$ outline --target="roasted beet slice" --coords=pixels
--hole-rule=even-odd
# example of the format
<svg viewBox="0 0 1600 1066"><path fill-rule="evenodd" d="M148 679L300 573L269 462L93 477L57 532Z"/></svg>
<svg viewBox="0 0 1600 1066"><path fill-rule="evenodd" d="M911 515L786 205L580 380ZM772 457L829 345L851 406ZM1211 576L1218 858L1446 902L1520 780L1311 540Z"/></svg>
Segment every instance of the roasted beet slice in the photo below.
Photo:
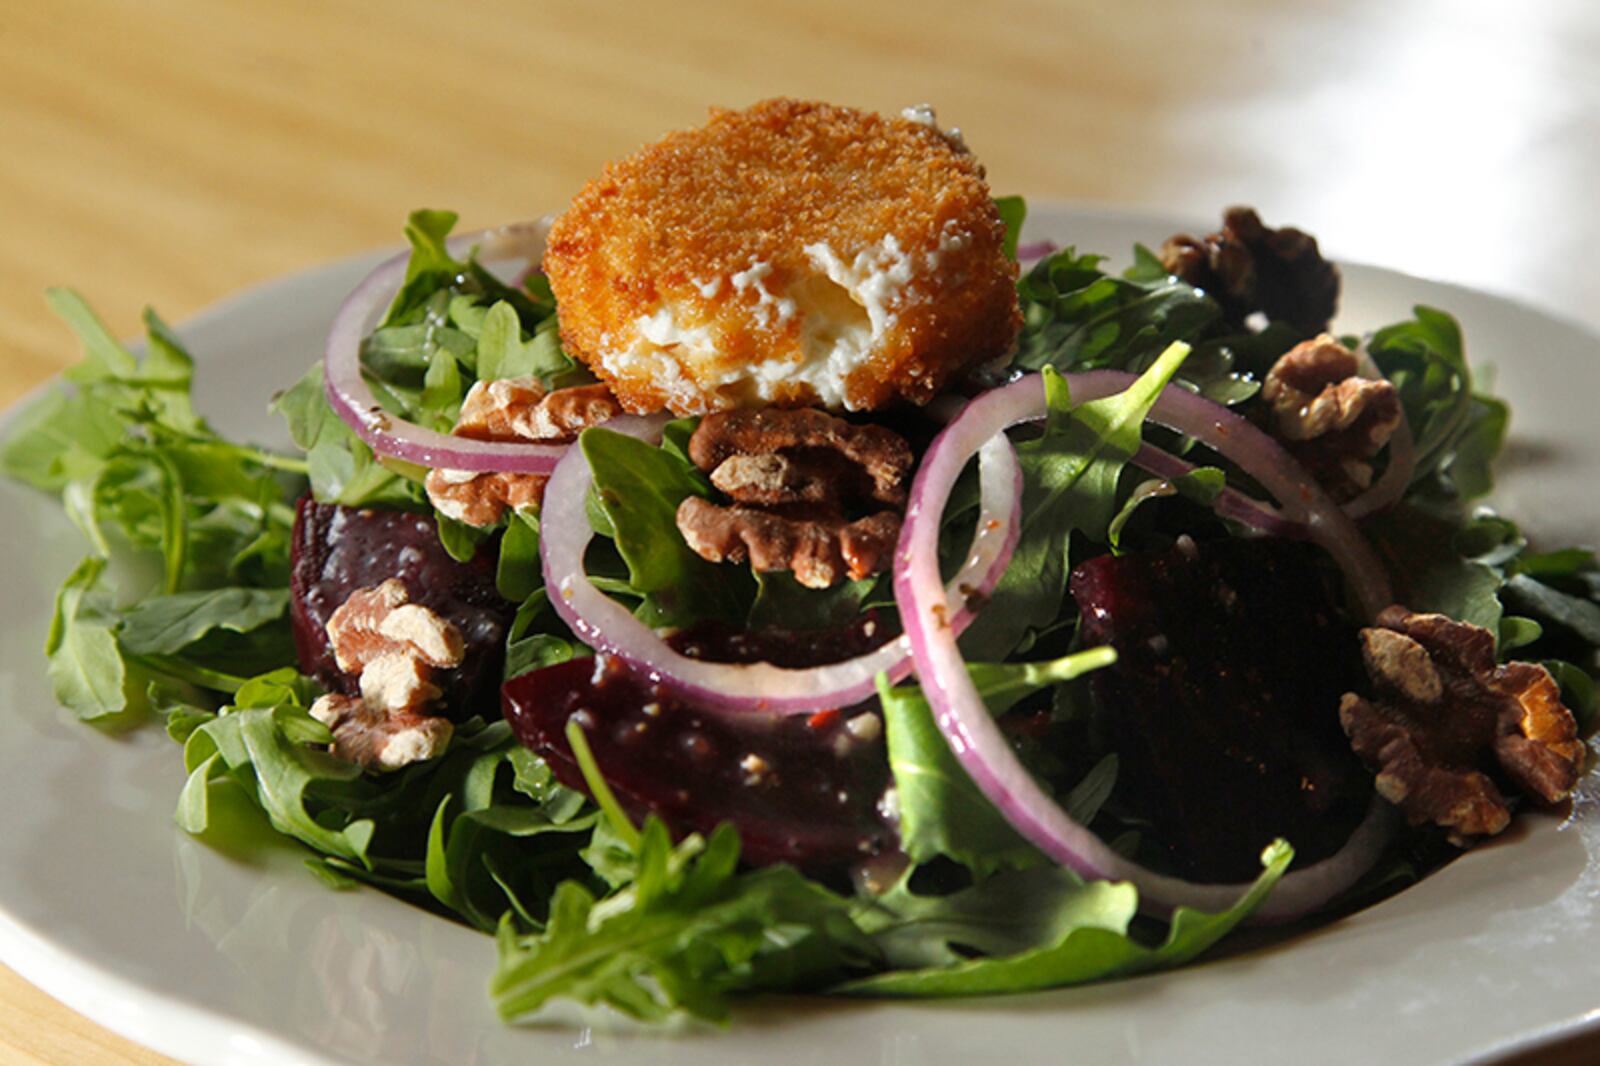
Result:
<svg viewBox="0 0 1600 1066"><path fill-rule="evenodd" d="M1363 815L1372 793L1370 778L1351 751L1337 721L1340 696L1363 683L1356 629L1334 611L1312 548L1291 542L1239 539L1087 561L1073 572L1069 587L1082 612L1081 632L1085 644L1113 644L1119 657L1115 666L1092 674L1090 685L1119 755L1118 802L1150 823L1178 869L1193 880L1244 881L1258 874L1261 848L1280 835L1295 845L1300 862L1312 862L1337 850Z"/></svg>
<svg viewBox="0 0 1600 1066"><path fill-rule="evenodd" d="M526 674L503 686L503 713L522 742L547 760L563 784L585 787L564 732L569 719L578 718L604 777L633 817L655 812L676 833L709 832L722 822L730 822L740 831L744 860L756 865L784 862L824 875L895 846L895 834L880 814L880 802L890 782L880 719L873 703L858 709L807 716L713 714L686 704L639 680L616 660L584 658ZM773 638L700 628L674 642L708 659L745 662ZM818 642L831 650L877 639L858 624L855 637L834 636ZM806 645L798 635L787 648L792 662Z"/></svg>
<svg viewBox="0 0 1600 1066"><path fill-rule="evenodd" d="M679 652L689 657L716 662L748 663L765 662L789 669L801 669L859 657L886 643L900 633L880 611L872 608L846 624L821 629L795 630L772 627L746 630L718 621L704 621L678 631L667 641Z"/></svg>
<svg viewBox="0 0 1600 1066"><path fill-rule="evenodd" d="M358 692L357 678L338 669L324 628L328 618L354 591L395 577L405 585L412 601L428 607L460 628L467 651L462 667L437 673L449 716L459 720L475 713L493 717L503 664L505 637L517 607L496 592L494 553L484 547L470 563L457 563L442 548L433 518L424 515L319 504L308 496L300 500L293 536L291 581L293 633L301 670L333 690L353 695Z"/></svg>

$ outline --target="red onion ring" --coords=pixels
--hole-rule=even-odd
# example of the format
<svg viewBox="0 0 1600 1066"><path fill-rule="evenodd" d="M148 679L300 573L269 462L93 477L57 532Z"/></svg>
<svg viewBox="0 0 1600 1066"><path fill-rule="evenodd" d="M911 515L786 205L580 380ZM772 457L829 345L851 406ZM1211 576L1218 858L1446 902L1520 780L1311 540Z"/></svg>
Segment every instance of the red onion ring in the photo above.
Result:
<svg viewBox="0 0 1600 1066"><path fill-rule="evenodd" d="M954 484L971 455L1010 427L1046 415L1043 379L1033 375L978 397L935 439L917 474L895 562L895 594L904 616L917 673L939 729L977 786L1019 832L1055 860L1088 878L1132 882L1140 891L1142 908L1164 914L1181 905L1217 912L1230 906L1251 886L1194 883L1152 871L1116 853L1085 826L1076 822L1045 792L1016 757L973 684L949 625L937 568L938 525ZM1379 565L1351 523L1280 446L1235 415L1183 389L1168 388L1157 401L1151 417L1222 451L1302 518L1311 536L1334 554L1342 566ZM1285 876L1255 915L1257 919L1287 920L1311 911L1350 886L1376 861L1390 832L1393 816L1376 797L1366 817L1338 854ZM1067 376L1074 402L1105 396L1132 383L1130 375L1104 371ZM1369 599L1386 603L1382 582L1361 582L1351 581Z"/></svg>
<svg viewBox="0 0 1600 1066"><path fill-rule="evenodd" d="M410 255L407 251L384 262L363 280L339 308L327 340L324 365L325 393L334 411L376 453L423 466L475 472L495 471L548 474L568 447L564 444L485 442L447 435L399 419L383 411L363 377L360 358L362 341L374 329L403 284ZM452 255L465 256L477 245L484 260L525 259L536 262L541 257L550 222L549 218L456 236L446 243Z"/></svg>
<svg viewBox="0 0 1600 1066"><path fill-rule="evenodd" d="M851 706L873 695L879 672L896 681L911 673L910 644L903 635L857 658L806 669L788 669L765 663L735 664L692 659L676 651L622 605L597 589L584 574L584 553L594 534L585 509L593 474L580 447L574 447L561 459L547 484L541 518L541 558L545 582L554 608L579 638L599 651L623 659L651 683L659 684L702 707L729 711L798 714ZM948 623L957 633L969 623L977 604L993 589L1008 563L1021 526L1021 471L1009 440L1002 433L979 449L980 512L968 558L943 591L946 600L962 604ZM658 437L666 416L624 416L609 421L605 427L646 440Z"/></svg>

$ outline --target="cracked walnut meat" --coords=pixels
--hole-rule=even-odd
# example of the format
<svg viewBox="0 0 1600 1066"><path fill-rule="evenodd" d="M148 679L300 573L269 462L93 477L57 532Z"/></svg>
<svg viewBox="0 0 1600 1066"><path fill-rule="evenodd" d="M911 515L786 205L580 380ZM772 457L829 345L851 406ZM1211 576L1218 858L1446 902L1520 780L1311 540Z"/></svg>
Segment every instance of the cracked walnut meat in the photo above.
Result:
<svg viewBox="0 0 1600 1066"><path fill-rule="evenodd" d="M476 382L466 395L453 435L477 440L546 443L570 442L584 429L610 420L622 411L607 387L599 384L567 388L547 393L540 381L530 377ZM541 505L547 476L500 472L480 473L435 468L426 477L425 488L433 506L449 518L478 528L498 524L507 506L514 510L536 509Z"/></svg>
<svg viewBox="0 0 1600 1066"><path fill-rule="evenodd" d="M1373 482L1372 458L1386 445L1402 419L1399 397L1394 385L1385 379L1362 377L1357 355L1327 333L1296 345L1276 361L1264 379L1261 395L1271 413L1270 429L1337 500L1343 502L1355 497Z"/></svg>
<svg viewBox="0 0 1600 1066"><path fill-rule="evenodd" d="M694 495L683 500L677 512L677 526L691 549L711 562L748 560L758 572L791 570L799 584L823 589L845 579L858 580L886 568L900 530L906 478L914 461L908 444L896 434L879 426L851 424L815 409L726 411L705 417L689 441L690 458L733 503L725 506ZM878 509L852 521L845 511L852 505Z"/></svg>
<svg viewBox="0 0 1600 1066"><path fill-rule="evenodd" d="M1503 830L1510 822L1510 808L1498 782L1511 784L1537 801L1550 805L1566 798L1578 779L1585 753L1572 713L1561 703L1559 687L1544 666L1521 662L1496 665L1493 636L1485 629L1436 614L1418 614L1394 605L1380 613L1376 626L1362 630L1363 658L1376 690L1373 700L1348 692L1341 700L1340 721L1357 754L1377 773L1375 789L1404 813L1411 824L1435 823L1447 830L1450 841L1461 847Z"/></svg>
<svg viewBox="0 0 1600 1066"><path fill-rule="evenodd" d="M440 717L391 711L368 703L365 699L336 694L329 694L318 698L310 709L310 715L328 726L334 737L332 752L336 757L376 770L393 770L438 756L446 750L453 732L450 721Z"/></svg>
<svg viewBox="0 0 1600 1066"><path fill-rule="evenodd" d="M433 671L461 666L466 649L459 628L427 607L410 602L404 583L392 578L375 587L356 590L329 618L325 627L339 668L359 676L360 697L331 693L318 698L309 712L333 731L333 755L369 768L389 770L441 754L453 732L449 720L424 713L442 694L433 680Z"/></svg>
<svg viewBox="0 0 1600 1066"><path fill-rule="evenodd" d="M1170 273L1215 296L1230 320L1241 325L1253 312L1262 312L1271 320L1289 323L1304 336L1324 331L1337 308L1340 285L1338 269L1321 256L1315 237L1291 227L1275 229L1265 226L1253 208L1235 206L1225 211L1222 229L1203 238L1180 235L1167 239L1161 250L1161 262Z"/></svg>

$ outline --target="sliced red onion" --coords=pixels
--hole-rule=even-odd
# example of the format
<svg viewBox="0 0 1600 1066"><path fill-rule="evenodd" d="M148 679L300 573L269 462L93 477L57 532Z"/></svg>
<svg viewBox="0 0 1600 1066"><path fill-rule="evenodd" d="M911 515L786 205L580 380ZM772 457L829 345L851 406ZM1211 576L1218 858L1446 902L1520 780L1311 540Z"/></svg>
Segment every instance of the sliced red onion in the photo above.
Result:
<svg viewBox="0 0 1600 1066"><path fill-rule="evenodd" d="M568 447L564 444L488 442L446 435L399 419L382 409L363 377L360 356L363 339L377 326L404 282L410 253L400 253L377 267L346 299L336 316L326 344L324 370L326 395L334 410L375 453L423 466L473 472L495 471L548 474ZM476 245L483 261L526 260L536 263L542 255L550 222L548 218L452 237L446 244L452 255L464 258Z"/></svg>
<svg viewBox="0 0 1600 1066"><path fill-rule="evenodd" d="M1233 905L1249 886L1196 883L1152 871L1116 853L1083 825L1070 818L1018 760L972 682L946 617L948 607L938 574L938 531L949 495L971 455L1016 424L1044 417L1046 405L1042 379L1032 376L980 396L936 438L918 471L895 561L895 594L904 617L919 680L952 751L984 794L1021 834L1057 861L1088 878L1131 882L1139 889L1143 908L1161 914L1183 905L1215 912ZM1235 415L1183 389L1169 388L1159 398L1151 417L1216 448L1274 493L1291 513L1300 517L1311 536L1336 556L1358 590L1379 601L1384 582L1358 582L1351 566L1379 566L1351 523L1280 446ZM1377 860L1392 827L1388 808L1376 798L1367 816L1338 854L1285 875L1257 913L1257 919L1287 920L1313 910L1353 884ZM1131 375L1101 371L1067 377L1075 403L1108 395L1132 383Z"/></svg>
<svg viewBox="0 0 1600 1066"><path fill-rule="evenodd" d="M622 605L598 590L585 574L584 554L594 534L585 509L593 474L581 448L575 446L561 459L547 484L541 516L541 553L545 584L557 613L587 645L626 661L648 679L699 705L717 710L798 714L850 706L874 695L876 675L884 672L893 682L910 674L910 642L903 635L859 657L813 668L789 669L766 663L739 664L702 661L678 653ZM1021 521L1021 473L1010 441L1001 433L979 448L980 510L968 558L946 587L941 585L942 604L959 604L947 622L956 633L968 624L974 611L1000 579L1018 539ZM605 427L643 439L658 438L665 416L621 416Z"/></svg>
<svg viewBox="0 0 1600 1066"><path fill-rule="evenodd" d="M1301 540L1308 535L1304 523L1287 519L1275 508L1256 500L1234 488L1225 487L1211 504L1212 508L1222 517L1235 520L1266 534ZM1157 477L1169 480L1183 476L1195 470L1195 465L1149 444L1143 444L1130 461L1134 465Z"/></svg>
<svg viewBox="0 0 1600 1066"><path fill-rule="evenodd" d="M1031 264L1057 251L1059 247L1055 242L1047 240L1018 244L1016 252L1019 263Z"/></svg>

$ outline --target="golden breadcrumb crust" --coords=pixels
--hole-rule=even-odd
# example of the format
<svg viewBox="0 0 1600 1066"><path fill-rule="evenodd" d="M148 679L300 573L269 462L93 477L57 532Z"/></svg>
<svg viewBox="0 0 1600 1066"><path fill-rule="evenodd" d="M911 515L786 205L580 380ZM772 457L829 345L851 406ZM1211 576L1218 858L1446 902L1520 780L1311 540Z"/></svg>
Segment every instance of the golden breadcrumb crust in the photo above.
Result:
<svg viewBox="0 0 1600 1066"><path fill-rule="evenodd" d="M582 190L551 230L543 265L559 303L563 345L611 386L629 410L696 414L739 406L826 404L860 410L882 407L899 397L922 403L934 396L959 372L1008 352L1020 323L1015 286L1018 267L1001 252L1004 232L977 160L959 142L927 124L819 103L776 98L740 111L713 109L707 126L675 133L611 165ZM900 271L881 307L866 358L823 366L815 358L843 328L871 326L861 296L829 280L814 253L820 242L844 265L864 261ZM642 339L640 322L665 310L670 324L688 343ZM824 370L833 376L823 396L813 387ZM787 379L813 355L806 381Z"/></svg>

